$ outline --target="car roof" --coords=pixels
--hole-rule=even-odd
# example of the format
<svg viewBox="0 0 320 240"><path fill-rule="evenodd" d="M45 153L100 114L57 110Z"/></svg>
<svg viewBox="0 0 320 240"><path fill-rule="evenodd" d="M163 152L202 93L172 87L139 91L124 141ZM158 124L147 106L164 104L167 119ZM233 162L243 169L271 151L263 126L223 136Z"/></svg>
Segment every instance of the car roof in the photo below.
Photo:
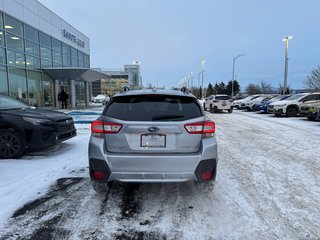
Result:
<svg viewBox="0 0 320 240"><path fill-rule="evenodd" d="M185 96L189 97L196 98L193 94L186 92L188 91L184 92L179 90L171 90L147 89L143 89L141 90L131 90L118 93L113 96L114 97L125 96L144 95L162 95L181 96Z"/></svg>

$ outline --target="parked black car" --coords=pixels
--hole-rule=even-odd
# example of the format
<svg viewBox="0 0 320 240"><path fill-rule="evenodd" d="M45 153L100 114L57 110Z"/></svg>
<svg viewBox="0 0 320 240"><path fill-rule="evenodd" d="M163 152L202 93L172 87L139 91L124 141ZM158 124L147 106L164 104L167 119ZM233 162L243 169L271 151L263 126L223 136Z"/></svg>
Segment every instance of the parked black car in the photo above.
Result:
<svg viewBox="0 0 320 240"><path fill-rule="evenodd" d="M33 108L9 96L0 94L0 158L18 158L23 154L26 149L37 149L51 146L76 136L76 131L73 119L67 114L61 112L42 109Z"/></svg>

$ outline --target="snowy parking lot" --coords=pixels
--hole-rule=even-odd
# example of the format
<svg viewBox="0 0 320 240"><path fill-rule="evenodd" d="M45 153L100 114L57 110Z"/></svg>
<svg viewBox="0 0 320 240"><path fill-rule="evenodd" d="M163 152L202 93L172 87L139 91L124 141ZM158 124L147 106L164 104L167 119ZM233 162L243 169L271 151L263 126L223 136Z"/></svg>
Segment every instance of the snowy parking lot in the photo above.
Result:
<svg viewBox="0 0 320 240"><path fill-rule="evenodd" d="M204 189L196 186L192 182L168 184L114 184L106 195L96 194L91 187L88 176L87 147L90 135L90 124L77 124L77 137L41 152L29 153L18 160L0 160L0 239L185 239L320 239L320 157L319 153L320 137L320 122L313 122L300 118L277 118L271 115L261 114L252 112L234 111L234 113L207 114L216 122L219 156L217 183Z"/></svg>

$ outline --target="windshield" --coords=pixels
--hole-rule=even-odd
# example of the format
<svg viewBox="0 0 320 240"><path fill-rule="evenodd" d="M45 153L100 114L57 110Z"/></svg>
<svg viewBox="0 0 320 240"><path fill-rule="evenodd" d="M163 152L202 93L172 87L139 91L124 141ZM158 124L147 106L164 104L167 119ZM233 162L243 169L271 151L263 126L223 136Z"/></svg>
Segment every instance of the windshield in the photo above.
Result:
<svg viewBox="0 0 320 240"><path fill-rule="evenodd" d="M129 121L181 121L196 118L202 116L202 112L200 107L196 99L190 97L186 97L165 95L135 95L129 96L114 97L108 105L106 110L104 111L104 115L113 118Z"/></svg>
<svg viewBox="0 0 320 240"><path fill-rule="evenodd" d="M14 109L21 108L29 108L29 106L25 104L20 101L8 96L2 95L0 95L0 110Z"/></svg>
<svg viewBox="0 0 320 240"><path fill-rule="evenodd" d="M294 95L286 99L286 100L290 101L295 100L297 100L304 96L307 96L304 94L298 94Z"/></svg>

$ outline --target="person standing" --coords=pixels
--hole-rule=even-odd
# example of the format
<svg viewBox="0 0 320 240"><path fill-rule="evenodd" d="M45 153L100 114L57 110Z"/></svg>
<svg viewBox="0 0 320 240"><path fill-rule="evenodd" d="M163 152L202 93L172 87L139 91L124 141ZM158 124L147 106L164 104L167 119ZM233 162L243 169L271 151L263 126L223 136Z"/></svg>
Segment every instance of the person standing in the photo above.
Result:
<svg viewBox="0 0 320 240"><path fill-rule="evenodd" d="M67 99L69 98L69 94L65 92L63 88L62 88L59 94L58 95L58 100L61 101L61 107L62 109L67 108Z"/></svg>

